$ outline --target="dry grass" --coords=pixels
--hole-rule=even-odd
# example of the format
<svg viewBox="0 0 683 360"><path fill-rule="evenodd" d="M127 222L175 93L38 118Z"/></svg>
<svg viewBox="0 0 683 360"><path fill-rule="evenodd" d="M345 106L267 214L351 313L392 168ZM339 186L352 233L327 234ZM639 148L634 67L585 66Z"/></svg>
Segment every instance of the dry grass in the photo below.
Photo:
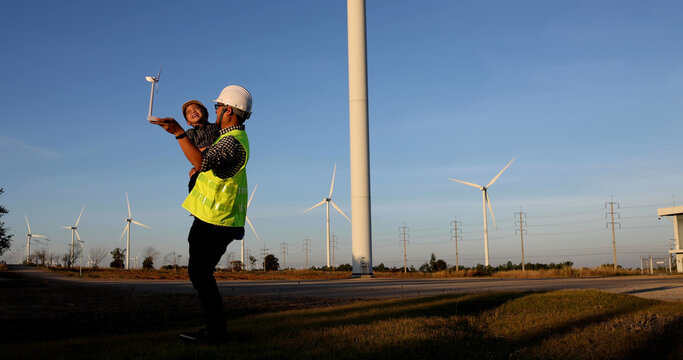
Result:
<svg viewBox="0 0 683 360"><path fill-rule="evenodd" d="M475 269L467 269L456 271L449 270L430 273L415 272L411 273L393 272L374 272L374 276L380 278L444 278L467 277L478 277L489 276L495 278L561 278L584 277L616 276L635 275L640 275L640 270L636 269L627 269L619 268L616 273L612 267L601 266L592 268L577 268L566 267L559 269L526 270L523 272L519 270L501 271L495 272L490 275L486 275Z"/></svg>
<svg viewBox="0 0 683 360"><path fill-rule="evenodd" d="M71 269L59 268L49 268L50 271L71 277L79 277L99 279L139 279L162 280L185 280L189 278L186 267L175 270L157 269L151 270L143 270L139 269L125 270L107 268L89 269L84 268L80 273L78 268ZM262 271L233 271L217 270L214 275L217 280L303 280L326 279L338 279L351 277L351 272L334 272L303 270L285 270L264 272Z"/></svg>
<svg viewBox="0 0 683 360"><path fill-rule="evenodd" d="M0 263L0 271L8 271L9 269L7 265L3 263Z"/></svg>
<svg viewBox="0 0 683 360"><path fill-rule="evenodd" d="M430 273L416 272L409 273L395 272L374 272L375 278L445 278L468 277L519 278L569 278L640 275L640 269L619 269L616 273L612 267L606 266L591 268L574 268L566 267L558 269L527 270L523 272L521 270L501 271L486 275L475 269L468 269L456 271L450 270ZM162 280L188 280L187 269L169 270L162 269L146 270L137 269L125 270L107 268L89 269L84 268L80 273L78 268L71 269L59 268L50 268L49 270L66 276L102 279L139 279ZM284 270L264 272L260 271L235 271L217 270L215 276L217 280L314 280L351 278L351 273L342 271L299 270Z"/></svg>

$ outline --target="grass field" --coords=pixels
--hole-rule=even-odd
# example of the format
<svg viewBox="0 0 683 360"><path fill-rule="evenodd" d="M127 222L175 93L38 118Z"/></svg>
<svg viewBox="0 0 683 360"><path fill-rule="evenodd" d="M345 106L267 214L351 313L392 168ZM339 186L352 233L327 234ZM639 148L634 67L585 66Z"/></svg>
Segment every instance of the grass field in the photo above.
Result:
<svg viewBox="0 0 683 360"><path fill-rule="evenodd" d="M627 359L631 358L678 359L683 352L683 304L648 300L631 296L587 290L538 293L502 293L446 296L378 301L357 301L296 297L224 297L229 320L229 338L225 344L212 346L188 346L179 341L177 333L201 327L201 313L194 295L166 295L133 293L105 286L81 286L69 283L17 278L11 273L0 273L0 319L0 352L2 359L349 359L528 359Z"/></svg>

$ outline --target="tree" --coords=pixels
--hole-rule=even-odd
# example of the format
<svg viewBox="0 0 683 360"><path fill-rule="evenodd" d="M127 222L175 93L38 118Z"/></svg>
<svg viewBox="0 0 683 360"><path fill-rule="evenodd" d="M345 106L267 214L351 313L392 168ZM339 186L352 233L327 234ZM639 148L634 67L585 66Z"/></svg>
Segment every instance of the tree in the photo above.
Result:
<svg viewBox="0 0 683 360"><path fill-rule="evenodd" d="M255 266L258 259L255 257L251 255L249 257L250 265L251 263L250 269L254 270L253 269Z"/></svg>
<svg viewBox="0 0 683 360"><path fill-rule="evenodd" d="M265 257L264 261L265 267L265 271L275 271L279 269L279 261L274 255L270 254Z"/></svg>
<svg viewBox="0 0 683 360"><path fill-rule="evenodd" d="M104 259L107 255L108 251L104 246L100 246L96 248L91 248L89 251L89 259L92 264L92 267L96 269L99 265Z"/></svg>
<svg viewBox="0 0 683 360"><path fill-rule="evenodd" d="M9 233L9 228L5 228L4 222L0 221L0 256L4 254L4 252L10 249L13 235ZM0 219L5 213L6 215L9 211L0 204ZM4 193L4 189L0 188L0 194Z"/></svg>
<svg viewBox="0 0 683 360"><path fill-rule="evenodd" d="M148 270L154 269L154 262L155 258L159 256L159 252L153 247L146 247L143 253L144 258L142 266L143 266L143 269Z"/></svg>
<svg viewBox="0 0 683 360"><path fill-rule="evenodd" d="M113 261L110 263L110 267L113 268L122 269L124 268L125 252L124 250L117 247L118 248L116 248L110 252L112 256Z"/></svg>

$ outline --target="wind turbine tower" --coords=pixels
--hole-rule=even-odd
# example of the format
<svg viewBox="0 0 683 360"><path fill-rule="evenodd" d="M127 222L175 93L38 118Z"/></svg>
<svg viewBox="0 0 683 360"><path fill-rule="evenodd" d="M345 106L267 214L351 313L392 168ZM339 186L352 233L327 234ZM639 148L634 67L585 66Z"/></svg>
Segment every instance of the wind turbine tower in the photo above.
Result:
<svg viewBox="0 0 683 360"><path fill-rule="evenodd" d="M25 215L28 231L27 237L26 256L26 260L27 264L29 262L30 252L30 247L31 239L32 237L41 238L46 238L46 236L33 234L32 233L27 216ZM48 240L49 242L49 239L45 239Z"/></svg>
<svg viewBox="0 0 683 360"><path fill-rule="evenodd" d="M130 233L131 223L150 229L152 229L146 225L136 221L132 219L131 210L128 195L126 191L126 197L128 209L128 217L126 220L126 225L122 234L121 237L127 233L126 254L126 270L130 269L129 268L130 258Z"/></svg>
<svg viewBox="0 0 683 360"><path fill-rule="evenodd" d="M329 267L331 266L330 257L330 244L331 246L330 239L330 204L351 223L351 221L344 213L332 200L332 196L336 171L336 162L334 167L332 180L329 195L317 204L304 211L305 213L321 205L326 204L326 211L327 215L326 220L326 230L327 228L326 236L327 258L326 266Z"/></svg>
<svg viewBox="0 0 683 360"><path fill-rule="evenodd" d="M482 200L484 228L485 261L485 265L489 267L489 252L488 237L487 220L487 216L486 207L488 206L495 227L496 226L495 219L492 209L490 198L487 191L490 186L492 186L501 175L510 165L515 159L514 157L486 186L485 186L450 178L448 179L454 181L477 188L482 191Z"/></svg>
<svg viewBox="0 0 683 360"><path fill-rule="evenodd" d="M82 210L74 226L65 226L61 228L67 229L71 229L72 235L71 245L70 252L69 266L73 266L74 254L74 236L78 238L78 241L82 241L77 231L77 227L79 223L82 216L84 209L84 205L82 209Z"/></svg>
<svg viewBox="0 0 683 360"><path fill-rule="evenodd" d="M347 0L348 58L349 96L349 118L351 198L351 209L354 220L352 224L352 277L372 276L372 248L370 174L368 103L366 25L365 0Z"/></svg>

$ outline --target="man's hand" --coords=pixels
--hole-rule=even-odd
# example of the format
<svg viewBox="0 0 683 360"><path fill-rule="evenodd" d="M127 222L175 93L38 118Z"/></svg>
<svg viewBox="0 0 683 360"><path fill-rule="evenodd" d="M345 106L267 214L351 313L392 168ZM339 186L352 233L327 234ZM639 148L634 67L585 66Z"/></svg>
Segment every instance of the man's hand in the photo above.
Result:
<svg viewBox="0 0 683 360"><path fill-rule="evenodd" d="M155 124L160 126L169 133L170 133L176 136L180 135L184 132L183 128L180 126L174 118L160 118L152 116L148 118L148 119L151 124Z"/></svg>
<svg viewBox="0 0 683 360"><path fill-rule="evenodd" d="M194 167L192 167L189 173L189 177L191 177L196 173L199 171Z"/></svg>

